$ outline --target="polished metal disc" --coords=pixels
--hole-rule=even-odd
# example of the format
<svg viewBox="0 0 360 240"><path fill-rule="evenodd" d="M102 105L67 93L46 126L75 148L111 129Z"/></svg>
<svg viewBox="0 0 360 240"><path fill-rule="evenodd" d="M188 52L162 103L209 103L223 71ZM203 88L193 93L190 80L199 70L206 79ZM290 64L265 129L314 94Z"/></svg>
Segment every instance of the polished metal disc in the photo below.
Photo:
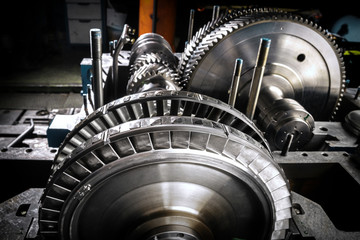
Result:
<svg viewBox="0 0 360 240"><path fill-rule="evenodd" d="M136 240L161 239L201 239L205 240L248 239L284 239L291 215L291 202L287 182L282 171L272 158L267 149L247 135L231 127L213 121L192 117L163 116L136 120L124 123L104 131L89 139L74 150L72 154L57 165L57 169L51 177L41 201L39 220L41 234L45 236L59 236L63 239L126 239Z"/></svg>
<svg viewBox="0 0 360 240"><path fill-rule="evenodd" d="M281 89L285 97L295 99L308 111L312 114L315 120L322 120L329 119L331 114L335 113L342 97L344 85L344 66L340 51L332 40L330 34L313 23L306 20L281 13L257 12L249 12L220 26L202 38L188 61L182 77L190 91L197 92L226 101L231 83L234 63L237 58L243 59L242 74L236 107L244 112L247 105L249 90L259 46L260 38L272 39L263 81L264 85L273 85Z"/></svg>

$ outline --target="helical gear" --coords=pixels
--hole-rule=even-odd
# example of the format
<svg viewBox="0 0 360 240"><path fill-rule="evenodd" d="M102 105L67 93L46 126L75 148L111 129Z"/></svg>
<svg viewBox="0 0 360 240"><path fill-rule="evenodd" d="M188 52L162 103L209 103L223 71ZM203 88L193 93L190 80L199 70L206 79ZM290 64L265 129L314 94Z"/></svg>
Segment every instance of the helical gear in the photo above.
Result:
<svg viewBox="0 0 360 240"><path fill-rule="evenodd" d="M149 91L149 89L154 90L166 89L167 90L182 90L178 86L178 82L179 76L177 71L167 66L161 62L150 63L142 64L142 66L136 68L130 78L128 82L127 89L128 94L145 91Z"/></svg>
<svg viewBox="0 0 360 240"><path fill-rule="evenodd" d="M256 37L259 39L266 33L272 37L281 39L281 37L291 35L294 41L301 41L304 46L310 46L309 41L313 45L315 49L323 48L321 54L330 56L322 57L323 64L329 73L329 78L320 79L318 85L325 85L327 89L324 87L321 91L324 96L323 105L316 107L310 107L306 106L311 113L318 116L322 116L329 119L335 115L341 102L345 86L345 69L340 50L329 32L319 26L315 23L298 16L294 16L288 13L279 11L275 9L254 9L238 11L230 20L219 25L209 33L202 37L191 52L184 59L181 74L180 86L191 91L200 92L220 99L226 102L226 97L231 81L231 71L215 72L222 67L227 69L233 67L233 62L226 65L215 61L221 61L226 60L227 56L234 57L244 58L245 69L243 71L249 73L255 62L255 57L256 49L244 48L240 55L234 56L230 54L236 48L241 48L246 40L250 39L254 42ZM279 44L278 48L272 47L269 54L277 55L274 65L282 65L289 69L294 74L301 75L296 68L302 64L306 63L306 61L301 63L300 56L296 65L287 66L287 63L294 60L287 59L285 55L280 56L276 51L282 48ZM292 26L298 26L300 30L305 29L308 33L301 36L301 31L297 32L287 33ZM279 27L275 34L270 27L279 26L282 24L289 24L289 29ZM265 24L272 25L263 31L258 30ZM251 78L251 74L247 74L247 78L241 77L242 80L248 82ZM318 81L315 79L306 79L304 83ZM250 30L256 31L258 36L252 36ZM233 50L224 49L229 45ZM246 58L250 55L255 56L251 59ZM304 82L304 79L299 79L298 82ZM227 76L224 76L224 72L228 72ZM296 100L302 104L301 100L297 99ZM235 61L232 58L228 61ZM220 84L222 89L218 89ZM329 96L325 96L328 91ZM227 45L222 44L226 41ZM249 51L255 52L251 54Z"/></svg>

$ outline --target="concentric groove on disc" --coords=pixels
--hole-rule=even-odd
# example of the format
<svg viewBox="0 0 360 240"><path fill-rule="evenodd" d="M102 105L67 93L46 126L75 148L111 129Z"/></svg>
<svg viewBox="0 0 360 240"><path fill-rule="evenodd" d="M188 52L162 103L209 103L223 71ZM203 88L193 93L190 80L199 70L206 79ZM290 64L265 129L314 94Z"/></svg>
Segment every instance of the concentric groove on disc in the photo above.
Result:
<svg viewBox="0 0 360 240"><path fill-rule="evenodd" d="M273 160L268 150L249 136L231 127L213 121L191 117L180 117L162 116L131 121L116 126L97 134L80 145L61 164L57 164L55 171L50 178L46 189L42 198L39 219L41 235L57 235L60 224L61 213L69 200L69 196L72 196L70 200L75 199L81 200L90 190L90 186L81 186L84 180L91 178L92 174L110 164L121 164L123 159L145 153L154 154L158 152L171 154L171 150L202 155L210 155L232 164L245 171L253 177L253 181L258 183L263 188L264 194L268 196L273 204L274 224L272 232L272 239L283 239L291 217L291 203L289 190L283 172Z"/></svg>

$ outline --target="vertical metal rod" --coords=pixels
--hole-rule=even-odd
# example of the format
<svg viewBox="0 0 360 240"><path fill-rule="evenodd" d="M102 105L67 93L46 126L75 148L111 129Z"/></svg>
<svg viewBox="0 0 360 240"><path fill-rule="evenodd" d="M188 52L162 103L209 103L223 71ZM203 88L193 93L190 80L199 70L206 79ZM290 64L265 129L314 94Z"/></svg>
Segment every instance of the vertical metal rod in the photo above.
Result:
<svg viewBox="0 0 360 240"><path fill-rule="evenodd" d="M289 151L291 145L293 140L294 136L293 134L287 134L285 142L281 152L281 156L286 156Z"/></svg>
<svg viewBox="0 0 360 240"><path fill-rule="evenodd" d="M261 38L255 67L250 88L248 106L247 104L246 115L250 120L253 120L260 91L263 77L266 63L270 46L271 40L266 38Z"/></svg>
<svg viewBox="0 0 360 240"><path fill-rule="evenodd" d="M153 7L152 22L152 32L155 33L156 33L157 16L157 8L158 2L157 0L153 0Z"/></svg>
<svg viewBox="0 0 360 240"><path fill-rule="evenodd" d="M191 39L193 34L194 18L195 10L193 9L191 9L190 12L189 24L188 29L188 37L187 42L189 43Z"/></svg>
<svg viewBox="0 0 360 240"><path fill-rule="evenodd" d="M242 68L243 60L239 58L237 58L235 62L235 64L232 81L230 90L228 104L233 107L235 106L237 96L240 80L241 72Z"/></svg>
<svg viewBox="0 0 360 240"><path fill-rule="evenodd" d="M131 42L130 34L131 35L133 35L134 31L128 26L130 25L125 24L121 35L118 41L116 39L114 42L113 60L112 71L112 79L113 95L113 99L116 99L118 96L119 86L118 81L119 83L118 74L118 62L119 54L122 49L126 43Z"/></svg>
<svg viewBox="0 0 360 240"><path fill-rule="evenodd" d="M216 5L214 5L213 8L212 19L212 23L216 22L216 20L218 20L220 13L220 6Z"/></svg>
<svg viewBox="0 0 360 240"><path fill-rule="evenodd" d="M93 70L93 81L94 99L95 107L96 109L104 105L103 83L102 82L102 41L101 30L95 28L90 30L91 40L91 54Z"/></svg>
<svg viewBox="0 0 360 240"><path fill-rule="evenodd" d="M89 115L88 106L87 98L87 94L84 94L83 96L83 100L84 110L87 117Z"/></svg>
<svg viewBox="0 0 360 240"><path fill-rule="evenodd" d="M91 92L91 86L89 83L87 86L87 93L88 99L93 111L95 110L94 104L92 99Z"/></svg>

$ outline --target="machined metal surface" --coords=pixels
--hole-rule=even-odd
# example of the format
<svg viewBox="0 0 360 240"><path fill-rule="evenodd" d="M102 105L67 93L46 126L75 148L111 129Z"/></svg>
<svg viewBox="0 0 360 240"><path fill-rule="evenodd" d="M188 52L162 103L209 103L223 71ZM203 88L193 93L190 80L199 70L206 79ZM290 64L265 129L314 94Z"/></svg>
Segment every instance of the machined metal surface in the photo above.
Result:
<svg viewBox="0 0 360 240"><path fill-rule="evenodd" d="M311 239L355 239L359 238L360 190L358 126L359 112L350 110L342 122L326 122L332 117L342 119L338 108L343 96L344 68L340 50L332 39L332 35L315 24L296 16L273 9L226 10L222 13L219 6L214 6L211 20L192 36L194 16L192 11L190 17L188 40L183 53L173 53L169 43L160 34L152 33L141 35L136 42L129 37L134 33L126 24L120 40L111 42L110 54L97 55L98 65L93 69L102 69L100 79L104 80L104 91L99 94L99 88L91 88L91 81L98 82L88 76L92 61L83 61L82 68L84 96L89 105L87 113L81 112L70 127L58 126L60 130L71 130L58 149L48 147L43 137L50 133L43 126L39 128L39 121L24 112L13 121L6 121L6 126L0 127L2 148L0 155L4 183L16 178L13 172L33 181L24 186L45 184L43 189L31 189L0 205L0 235L16 239L44 239L79 240L83 239L166 240ZM68 123L68 116L57 116L44 112L47 125L50 119L54 129L58 120ZM123 43L135 43L130 51L122 51ZM260 38L265 40L265 46L257 51ZM103 92L105 105L96 100ZM18 167L31 163L38 163L33 167ZM6 176L7 168L12 176ZM10 221L3 221L5 215Z"/></svg>
<svg viewBox="0 0 360 240"><path fill-rule="evenodd" d="M135 94L124 97L105 105L88 116L73 129L68 135L59 149L54 163L59 163L67 156L71 154L74 149L88 139L110 127L113 127L121 123L143 118L158 116L193 116L200 117L226 124L242 131L255 139L264 146L269 149L263 135L251 121L243 114L226 104L216 99L199 94L182 91L154 91Z"/></svg>
<svg viewBox="0 0 360 240"><path fill-rule="evenodd" d="M243 111L248 99L250 82L255 64L258 42L260 38L269 38L272 42L264 75L263 82L265 83L271 80L271 84L280 88L285 97L295 99L318 120L328 119L336 111L343 93L344 83L344 67L339 50L329 34L315 24L301 18L291 16L287 14L266 9L253 11L249 10L241 12L237 16L215 28L199 40L187 60L183 72L183 83L189 90L206 94L224 101L227 95L227 91L231 83L231 72L227 70L232 68L234 59L241 57L244 61L242 79L239 91L237 108Z"/></svg>
<svg viewBox="0 0 360 240"><path fill-rule="evenodd" d="M307 111L296 101L290 98L283 98L279 97L275 101L266 95L267 91L263 91L263 96L258 103L260 111L257 121L257 125L265 132L265 136L273 150L283 148L289 134L293 135L293 140L290 146L292 150L297 150L301 149L313 138L314 120L311 114Z"/></svg>
<svg viewBox="0 0 360 240"><path fill-rule="evenodd" d="M102 76L102 39L101 30L99 29L92 29L90 30L91 42L91 55L92 61L93 79L92 84L93 82L93 88L95 93L94 96L94 104L95 108L99 108L100 106L104 105L103 81Z"/></svg>
<svg viewBox="0 0 360 240"><path fill-rule="evenodd" d="M35 239L38 233L38 224L37 224L39 204L38 204L43 192L43 188L31 188L11 198L10 201L0 203L0 239L5 240L16 240L31 239Z"/></svg>
<svg viewBox="0 0 360 240"><path fill-rule="evenodd" d="M146 239L157 235L162 236L171 232L175 232L184 237L190 236L194 239L230 239L234 238L283 239L287 228L291 205L289 190L282 171L272 159L267 149L247 135L235 129L222 124L200 118L163 116L123 123L100 133L85 142L60 164L56 166L57 170L51 177L42 199L42 206L40 210L40 231L44 236L61 234L63 239L96 239L105 237L109 239Z"/></svg>
<svg viewBox="0 0 360 240"><path fill-rule="evenodd" d="M345 127L351 132L358 137L360 136L360 110L354 110L347 114L345 118Z"/></svg>
<svg viewBox="0 0 360 240"><path fill-rule="evenodd" d="M299 230L299 235L305 238L314 238L317 240L335 239L344 240L355 240L360 238L360 232L352 232L342 231L336 228L324 211L320 205L315 202L310 200L295 192L293 192L292 195L294 202L298 205L300 205L304 213L299 213L294 207L293 214L295 223Z"/></svg>
<svg viewBox="0 0 360 240"><path fill-rule="evenodd" d="M175 68L170 65L162 60L160 54L147 54L140 57L132 66L132 70L133 72L130 77L127 86L127 92L130 94L149 91L160 90L166 89L167 90L180 90L178 83L179 75Z"/></svg>
<svg viewBox="0 0 360 240"><path fill-rule="evenodd" d="M246 116L251 120L255 119L254 118L255 112L261 88L262 88L262 81L269 52L271 40L266 38L261 38L260 40L260 44L255 65L252 79L250 87L249 98L246 110Z"/></svg>
<svg viewBox="0 0 360 240"><path fill-rule="evenodd" d="M309 151L320 151L324 150L331 151L346 151L350 153L354 153L359 146L359 143L357 137L354 132L350 132L344 128L344 124L340 122L325 122L327 121L322 122L318 121L320 122L315 122L315 127L313 133L314 135L310 142L303 148Z"/></svg>
<svg viewBox="0 0 360 240"><path fill-rule="evenodd" d="M191 40L192 35L193 37L193 31L194 19L195 11L196 10L192 9L190 11L189 21L188 30L188 35L187 42L190 42Z"/></svg>
<svg viewBox="0 0 360 240"><path fill-rule="evenodd" d="M230 90L229 91L229 95L228 104L233 107L235 106L237 95L240 82L240 79L243 60L238 58L238 59L235 60L235 64L234 69L232 81Z"/></svg>
<svg viewBox="0 0 360 240"><path fill-rule="evenodd" d="M130 66L134 64L136 60L136 59L145 54L152 53L157 53L161 55L162 59L163 59L170 64L175 65L177 65L177 60L172 51L172 49L170 45L165 39L165 38L158 34L154 33L145 33L147 34L142 34L135 42L132 47L131 51L130 62Z"/></svg>
<svg viewBox="0 0 360 240"><path fill-rule="evenodd" d="M169 43L160 35L153 33L148 33L140 36L134 44L132 48L130 59L130 77L127 86L127 93L129 94L154 90L181 90L178 86L179 76L176 65L178 61L176 57L173 53Z"/></svg>
<svg viewBox="0 0 360 240"><path fill-rule="evenodd" d="M292 211L292 221L294 221L294 227L290 227L290 235L289 239L305 239L312 238L317 240L336 239L342 240L351 239L358 239L360 235L360 222L357 217L360 212L360 208L356 205L360 198L360 184L359 157L354 154L349 154L349 151L335 151L330 149L327 151L305 151L289 152L286 157L282 156L280 152L273 152L274 159L282 166L290 183L292 191L291 193L293 206Z"/></svg>

